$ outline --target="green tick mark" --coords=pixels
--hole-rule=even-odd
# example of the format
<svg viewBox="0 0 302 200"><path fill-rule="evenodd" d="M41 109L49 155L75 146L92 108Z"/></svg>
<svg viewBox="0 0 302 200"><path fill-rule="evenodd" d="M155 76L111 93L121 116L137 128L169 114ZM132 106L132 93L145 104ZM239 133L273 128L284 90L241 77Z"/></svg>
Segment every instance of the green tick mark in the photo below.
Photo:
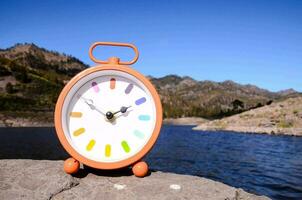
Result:
<svg viewBox="0 0 302 200"><path fill-rule="evenodd" d="M140 132L142 131L136 130L135 129L134 134L135 136L141 139L145 138L144 137L144 133Z"/></svg>
<svg viewBox="0 0 302 200"><path fill-rule="evenodd" d="M126 153L130 152L130 148L127 142L126 141L122 141L121 144L123 148Z"/></svg>

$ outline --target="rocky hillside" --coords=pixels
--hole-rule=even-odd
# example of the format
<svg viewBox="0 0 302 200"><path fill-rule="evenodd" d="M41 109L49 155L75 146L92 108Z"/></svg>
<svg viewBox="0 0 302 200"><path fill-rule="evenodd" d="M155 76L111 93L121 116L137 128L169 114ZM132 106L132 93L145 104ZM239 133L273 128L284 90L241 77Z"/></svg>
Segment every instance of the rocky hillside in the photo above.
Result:
<svg viewBox="0 0 302 200"><path fill-rule="evenodd" d="M241 132L252 132L261 133L276 134L297 135L302 136L302 97L296 97L294 98L290 98L282 101L276 102L266 106L248 111L232 116L217 120L210 121L203 123L193 129L198 130L225 130Z"/></svg>
<svg viewBox="0 0 302 200"><path fill-rule="evenodd" d="M72 56L64 54L65 53L61 54L55 51L50 51L32 44L24 43L26 44L17 44L12 47L5 49L0 49L0 56L2 62L5 62L5 59L12 61L16 64L20 65L27 68L29 70L34 70L32 69L41 70L54 71L60 74L71 76L75 75L75 74L84 69L88 66L76 58Z"/></svg>
<svg viewBox="0 0 302 200"><path fill-rule="evenodd" d="M217 118L221 118L266 105L270 104L274 101L291 97L298 96L300 94L291 89L276 93L265 90L253 85L243 85L230 81L219 82L207 81L197 81L189 77L180 77L176 75L171 75L160 78L149 77L157 88L161 96L164 109L164 116L168 118L187 117L202 117L210 119Z"/></svg>
<svg viewBox="0 0 302 200"><path fill-rule="evenodd" d="M69 80L74 75L88 66L76 58L41 48L33 44L18 44L10 48L0 50L0 111L52 111L54 107L58 95L64 85L65 80Z"/></svg>
<svg viewBox="0 0 302 200"><path fill-rule="evenodd" d="M52 114L58 96L65 83L74 75L88 67L82 62L74 57L59 53L54 51L50 51L32 44L19 44L7 49L0 49L0 121L10 118L9 123L13 124L17 120L19 124L28 124L32 123L23 119L33 118L33 121L44 121L53 122ZM241 85L231 81L218 82L206 81L197 81L189 77L181 77L174 75L171 75L160 78L149 77L159 92L163 103L165 118L192 117L203 117L209 119L215 119L235 114L269 104L277 100L299 95L297 92L291 89L275 93L262 89L252 85Z"/></svg>

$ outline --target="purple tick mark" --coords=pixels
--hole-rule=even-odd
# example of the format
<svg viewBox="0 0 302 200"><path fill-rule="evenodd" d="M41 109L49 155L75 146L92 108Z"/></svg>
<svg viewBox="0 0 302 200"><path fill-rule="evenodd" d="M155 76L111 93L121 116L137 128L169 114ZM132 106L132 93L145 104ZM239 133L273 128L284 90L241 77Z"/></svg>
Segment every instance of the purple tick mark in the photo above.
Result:
<svg viewBox="0 0 302 200"><path fill-rule="evenodd" d="M125 93L128 94L130 93L133 88L133 84L129 84L125 90Z"/></svg>

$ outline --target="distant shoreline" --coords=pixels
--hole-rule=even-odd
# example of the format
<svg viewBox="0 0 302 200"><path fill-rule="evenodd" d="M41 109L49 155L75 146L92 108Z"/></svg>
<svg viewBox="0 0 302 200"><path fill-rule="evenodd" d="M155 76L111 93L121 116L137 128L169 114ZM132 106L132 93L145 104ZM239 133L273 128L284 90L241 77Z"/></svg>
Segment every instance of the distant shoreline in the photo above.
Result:
<svg viewBox="0 0 302 200"><path fill-rule="evenodd" d="M50 119L53 118L52 113L46 113L44 114L48 116L47 121L45 121L30 117L26 118L9 116L8 117L0 114L0 127L50 127L54 126L53 120ZM181 118L167 118L163 120L163 124L168 125L181 125L196 126L207 121L209 121L205 119L196 117L185 117ZM31 114L34 115L34 113Z"/></svg>
<svg viewBox="0 0 302 200"><path fill-rule="evenodd" d="M203 118L195 117L183 117L181 118L167 118L163 120L163 124L170 125L181 125L196 126L200 124L209 121Z"/></svg>
<svg viewBox="0 0 302 200"><path fill-rule="evenodd" d="M232 127L225 129L223 129L215 127L210 127L200 128L200 126L196 126L191 129L198 131L204 131L215 132L219 131L230 132L240 133L247 134L257 134L277 136L293 136L302 137L301 131L302 131L301 127L296 129L292 128L286 129L287 128L279 129L278 129L275 133L273 129L265 129L267 130L256 128L258 127L240 127L232 128Z"/></svg>
<svg viewBox="0 0 302 200"><path fill-rule="evenodd" d="M294 128L285 128L276 130L271 128L267 128L265 129L257 127L230 127L226 128L216 127L207 126L206 123L208 120L202 118L194 117L184 117L182 118L168 118L163 120L163 125L168 125L191 126L195 126L191 129L198 131L221 131L242 133L251 134L260 134L277 135L298 136L302 136L300 133L302 130L302 128L292 129ZM33 121L29 119L19 118L13 119L6 119L4 123L3 118L0 122L0 128L8 128L13 127L17 128L36 127L54 127L54 122L41 122Z"/></svg>
<svg viewBox="0 0 302 200"><path fill-rule="evenodd" d="M233 117L225 118L218 120L208 120L203 118L195 117L169 118L164 119L163 122L164 125L171 125L194 126L192 130L211 131L228 131L251 134L252 133L260 134L277 135L302 136L302 128L296 127L279 127L273 126L269 127L263 126L258 126L250 124L249 126L232 123L225 125L227 120L234 118L238 121L238 117L234 116ZM27 117L17 117L6 115L0 114L0 127L54 127L53 118L53 112L46 112L36 113L30 112L26 113Z"/></svg>
<svg viewBox="0 0 302 200"><path fill-rule="evenodd" d="M54 126L53 114L54 113L49 111L47 112L12 112L0 113L0 127L49 127Z"/></svg>

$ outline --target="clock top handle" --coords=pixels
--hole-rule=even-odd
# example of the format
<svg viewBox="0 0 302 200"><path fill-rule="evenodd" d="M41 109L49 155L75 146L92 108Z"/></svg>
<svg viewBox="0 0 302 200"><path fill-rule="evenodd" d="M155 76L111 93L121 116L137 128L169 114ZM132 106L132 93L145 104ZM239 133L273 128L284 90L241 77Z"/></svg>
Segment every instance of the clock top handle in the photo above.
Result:
<svg viewBox="0 0 302 200"><path fill-rule="evenodd" d="M89 56L91 60L92 60L96 63L103 64L112 64L127 65L131 65L135 63L138 60L139 54L137 47L135 45L126 43L108 42L96 42L90 47L89 52ZM135 53L135 56L132 60L127 62L121 61L116 57L112 57L108 59L108 61L99 60L94 57L92 53L96 46L113 46L128 47L133 49Z"/></svg>

